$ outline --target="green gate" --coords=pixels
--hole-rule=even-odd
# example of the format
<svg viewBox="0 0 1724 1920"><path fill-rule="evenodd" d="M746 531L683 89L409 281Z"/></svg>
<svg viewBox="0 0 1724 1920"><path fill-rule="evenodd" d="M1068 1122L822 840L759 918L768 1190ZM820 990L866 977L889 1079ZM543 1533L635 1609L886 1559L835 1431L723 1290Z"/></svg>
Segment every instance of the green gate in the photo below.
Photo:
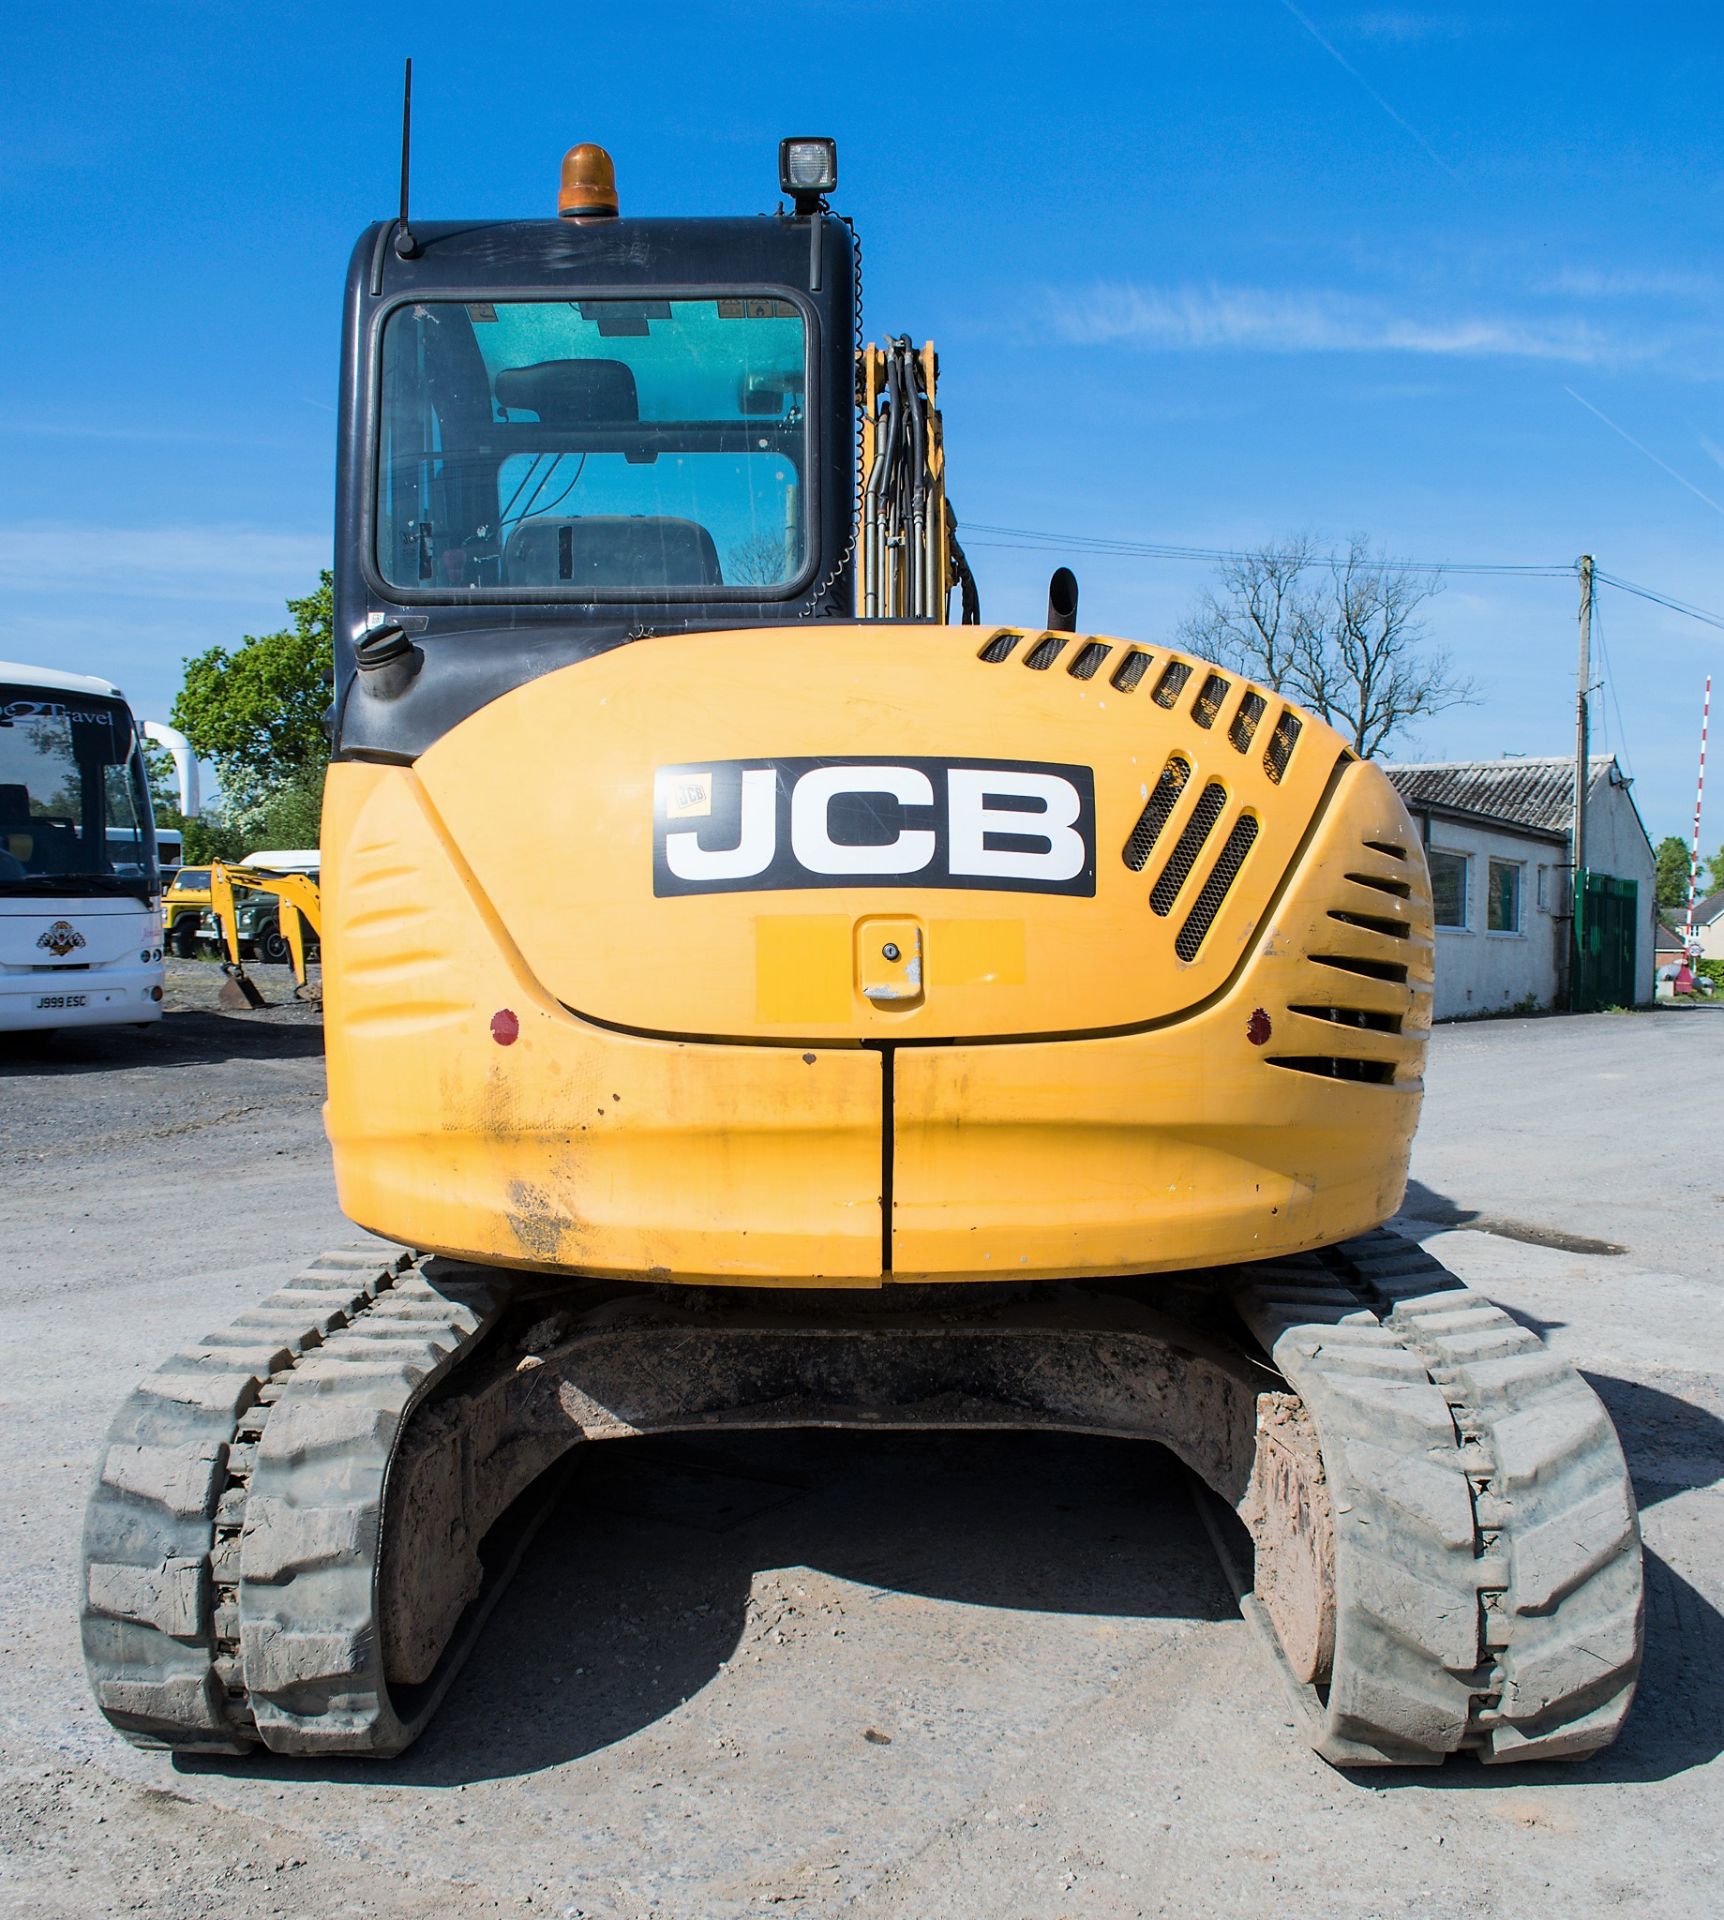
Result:
<svg viewBox="0 0 1724 1920"><path fill-rule="evenodd" d="M1575 1012L1592 1012L1614 1006L1636 1005L1637 882L1586 870L1575 922L1576 953L1573 966L1571 1004Z"/></svg>

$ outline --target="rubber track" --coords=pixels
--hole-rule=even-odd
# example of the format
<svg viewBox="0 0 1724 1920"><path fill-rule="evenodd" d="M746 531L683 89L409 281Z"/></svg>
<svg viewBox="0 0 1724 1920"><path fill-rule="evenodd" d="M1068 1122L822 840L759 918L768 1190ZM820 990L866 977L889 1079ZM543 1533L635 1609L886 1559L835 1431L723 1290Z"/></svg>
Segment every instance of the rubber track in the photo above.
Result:
<svg viewBox="0 0 1724 1920"><path fill-rule="evenodd" d="M417 1690L411 1715L399 1714L384 1682L374 1594L389 1460L411 1410L483 1332L497 1309L488 1288L470 1277L430 1280L403 1255L357 1250L325 1254L260 1306L166 1362L127 1398L112 1427L86 1514L82 1640L93 1687L105 1717L137 1745L237 1754L260 1743L278 1752L397 1752L416 1735L459 1660L447 1660L436 1684Z"/></svg>
<svg viewBox="0 0 1724 1920"><path fill-rule="evenodd" d="M1638 1670L1642 1600L1638 1527L1621 1449L1599 1402L1578 1375L1510 1317L1466 1289L1414 1243L1380 1232L1319 1255L1239 1270L1237 1300L1244 1318L1303 1400L1317 1428L1335 1521L1337 1633L1331 1685L1299 1689L1318 1750L1338 1765L1429 1764L1464 1746L1496 1761L1579 1755L1609 1742L1628 1708ZM398 1702L384 1682L376 1591L389 1462L412 1410L491 1324L498 1306L482 1274L361 1251L325 1255L261 1306L167 1362L129 1397L115 1420L86 1517L83 1633L86 1658L102 1712L137 1744L214 1752L397 1753L418 1733L482 1622L484 1604L469 1610L434 1680Z"/></svg>
<svg viewBox="0 0 1724 1920"><path fill-rule="evenodd" d="M1585 1755L1613 1739L1631 1702L1641 1657L1642 1577L1638 1524L1625 1459L1604 1407L1577 1372L1507 1314L1469 1290L1415 1243L1383 1230L1319 1254L1242 1270L1236 1299L1244 1318L1306 1405L1317 1428L1335 1521L1337 1618L1334 1669L1327 1690L1293 1685L1312 1721L1313 1746L1336 1765L1433 1764L1464 1747L1488 1762Z"/></svg>

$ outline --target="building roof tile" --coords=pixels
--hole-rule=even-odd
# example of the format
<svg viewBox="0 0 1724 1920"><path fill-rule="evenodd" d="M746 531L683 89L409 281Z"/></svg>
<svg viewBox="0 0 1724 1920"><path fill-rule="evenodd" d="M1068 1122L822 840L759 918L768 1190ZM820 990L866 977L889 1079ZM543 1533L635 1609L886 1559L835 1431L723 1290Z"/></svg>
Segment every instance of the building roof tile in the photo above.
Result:
<svg viewBox="0 0 1724 1920"><path fill-rule="evenodd" d="M1408 807L1448 808L1550 832L1567 832L1571 825L1574 801L1574 764L1572 758L1548 757L1398 765L1388 764L1383 768ZM1614 756L1594 756L1589 763L1588 799L1616 768Z"/></svg>

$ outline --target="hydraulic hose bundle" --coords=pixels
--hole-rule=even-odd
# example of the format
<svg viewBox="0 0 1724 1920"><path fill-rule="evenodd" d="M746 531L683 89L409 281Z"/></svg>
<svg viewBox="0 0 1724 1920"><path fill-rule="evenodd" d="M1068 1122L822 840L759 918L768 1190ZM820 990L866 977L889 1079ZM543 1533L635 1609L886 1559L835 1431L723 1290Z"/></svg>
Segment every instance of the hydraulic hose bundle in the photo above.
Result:
<svg viewBox="0 0 1724 1920"><path fill-rule="evenodd" d="M938 364L931 345L918 351L901 335L880 348L865 349L860 370L863 414L862 570L859 612L869 618L944 621L951 588L961 588L962 619L970 624L980 619L975 583L955 537L944 485L942 422L935 403Z"/></svg>

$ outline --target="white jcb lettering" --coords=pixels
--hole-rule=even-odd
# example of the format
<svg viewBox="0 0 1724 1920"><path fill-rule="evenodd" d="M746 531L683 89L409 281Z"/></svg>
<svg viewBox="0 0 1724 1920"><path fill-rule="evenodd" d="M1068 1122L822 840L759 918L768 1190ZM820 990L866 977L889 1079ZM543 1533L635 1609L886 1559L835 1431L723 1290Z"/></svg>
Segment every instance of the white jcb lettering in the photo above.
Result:
<svg viewBox="0 0 1724 1920"><path fill-rule="evenodd" d="M1083 802L1073 783L1058 776L1024 770L953 768L948 772L949 871L954 875L1050 882L1070 881L1084 871L1086 844L1076 826ZM1044 845L1039 848L989 846L989 835L1039 839Z"/></svg>
<svg viewBox="0 0 1724 1920"><path fill-rule="evenodd" d="M776 801L777 773L773 768L746 769L741 776L740 828L738 842L734 848L705 849L696 831L666 832L665 859L670 872L682 881L707 882L746 879L760 875L772 864L776 843Z"/></svg>
<svg viewBox="0 0 1724 1920"><path fill-rule="evenodd" d="M936 853L936 835L932 829L901 831L889 841L867 844L835 843L830 834L830 804L841 794L885 794L905 805L931 805L935 796L929 776L913 768L897 766L815 768L802 775L793 791L791 809L792 848L797 862L809 873L824 875L886 874L909 875L927 868Z"/></svg>

